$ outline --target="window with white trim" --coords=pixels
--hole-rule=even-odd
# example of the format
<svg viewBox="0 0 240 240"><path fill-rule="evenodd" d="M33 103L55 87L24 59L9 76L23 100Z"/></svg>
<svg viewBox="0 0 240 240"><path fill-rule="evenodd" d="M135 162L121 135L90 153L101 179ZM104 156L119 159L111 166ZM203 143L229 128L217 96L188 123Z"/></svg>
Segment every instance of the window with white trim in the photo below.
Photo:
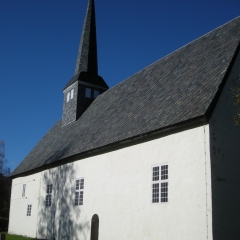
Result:
<svg viewBox="0 0 240 240"><path fill-rule="evenodd" d="M166 164L162 165L154 166L152 168L152 203L156 203L161 202L161 203L166 202L168 202L168 165Z"/></svg>
<svg viewBox="0 0 240 240"><path fill-rule="evenodd" d="M27 206L27 216L31 216L31 212L32 206L31 204Z"/></svg>
<svg viewBox="0 0 240 240"><path fill-rule="evenodd" d="M68 92L67 95L67 102L69 102L70 98L70 92Z"/></svg>
<svg viewBox="0 0 240 240"><path fill-rule="evenodd" d="M22 195L22 197L25 197L26 188L26 184L23 184Z"/></svg>
<svg viewBox="0 0 240 240"><path fill-rule="evenodd" d="M52 184L47 184L46 199L45 206L47 207L51 206L52 200Z"/></svg>
<svg viewBox="0 0 240 240"><path fill-rule="evenodd" d="M83 201L84 189L84 178L79 178L81 179L76 179L75 194L75 206L79 205L83 205Z"/></svg>
<svg viewBox="0 0 240 240"><path fill-rule="evenodd" d="M73 99L74 93L74 89L72 89L71 92L71 99Z"/></svg>

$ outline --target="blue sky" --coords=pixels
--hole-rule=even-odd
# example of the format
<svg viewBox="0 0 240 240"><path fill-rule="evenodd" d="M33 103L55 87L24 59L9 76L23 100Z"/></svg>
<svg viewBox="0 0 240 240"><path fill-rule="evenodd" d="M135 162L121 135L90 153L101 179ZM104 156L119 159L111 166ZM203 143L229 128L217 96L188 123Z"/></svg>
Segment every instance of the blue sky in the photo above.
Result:
<svg viewBox="0 0 240 240"><path fill-rule="evenodd" d="M54 124L61 118L63 97L62 89L73 75L79 42L88 0L0 0L0 81L1 85L0 104L0 140L5 140L6 156L12 171L19 164L28 153ZM110 87L112 87L150 64L210 31L240 15L240 0L197 0L193 1L187 0L182 1L176 0L123 0L119 1L105 0L95 0L98 48L98 55L99 75L103 77Z"/></svg>

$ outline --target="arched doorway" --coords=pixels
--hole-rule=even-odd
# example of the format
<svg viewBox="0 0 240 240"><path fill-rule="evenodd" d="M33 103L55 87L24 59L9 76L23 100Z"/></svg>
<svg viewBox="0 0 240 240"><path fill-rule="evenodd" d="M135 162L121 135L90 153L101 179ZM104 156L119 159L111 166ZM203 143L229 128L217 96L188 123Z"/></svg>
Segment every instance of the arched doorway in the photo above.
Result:
<svg viewBox="0 0 240 240"><path fill-rule="evenodd" d="M92 218L91 225L91 235L90 240L98 240L99 226L99 218L97 214L94 214Z"/></svg>

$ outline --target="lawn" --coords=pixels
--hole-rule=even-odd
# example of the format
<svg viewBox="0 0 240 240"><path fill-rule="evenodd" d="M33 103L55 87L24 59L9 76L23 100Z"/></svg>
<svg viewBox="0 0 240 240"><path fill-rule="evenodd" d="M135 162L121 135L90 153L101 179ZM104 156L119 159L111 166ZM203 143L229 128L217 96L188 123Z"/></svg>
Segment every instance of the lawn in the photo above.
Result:
<svg viewBox="0 0 240 240"><path fill-rule="evenodd" d="M24 236L11 235L5 232L1 232L1 233L5 233L6 235L6 240L37 240L33 238L22 237Z"/></svg>

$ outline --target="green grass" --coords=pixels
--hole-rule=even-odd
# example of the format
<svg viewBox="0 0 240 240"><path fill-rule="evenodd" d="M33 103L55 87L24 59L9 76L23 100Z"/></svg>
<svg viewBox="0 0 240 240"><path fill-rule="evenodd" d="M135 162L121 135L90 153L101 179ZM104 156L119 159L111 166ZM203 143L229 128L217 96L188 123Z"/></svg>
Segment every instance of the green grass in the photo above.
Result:
<svg viewBox="0 0 240 240"><path fill-rule="evenodd" d="M37 240L33 238L29 238L21 236L15 235L11 235L5 232L1 232L1 233L5 233L6 235L6 240Z"/></svg>

